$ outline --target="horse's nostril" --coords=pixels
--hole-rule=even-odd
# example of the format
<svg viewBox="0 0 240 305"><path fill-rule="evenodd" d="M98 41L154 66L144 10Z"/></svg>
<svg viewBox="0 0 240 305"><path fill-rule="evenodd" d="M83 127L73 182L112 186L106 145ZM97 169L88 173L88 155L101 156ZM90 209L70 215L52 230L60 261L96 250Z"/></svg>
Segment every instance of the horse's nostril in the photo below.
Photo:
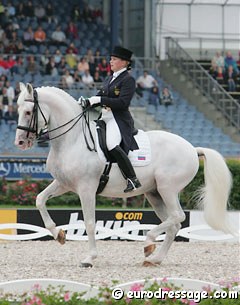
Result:
<svg viewBox="0 0 240 305"><path fill-rule="evenodd" d="M19 145L23 145L24 143L24 141L19 141Z"/></svg>

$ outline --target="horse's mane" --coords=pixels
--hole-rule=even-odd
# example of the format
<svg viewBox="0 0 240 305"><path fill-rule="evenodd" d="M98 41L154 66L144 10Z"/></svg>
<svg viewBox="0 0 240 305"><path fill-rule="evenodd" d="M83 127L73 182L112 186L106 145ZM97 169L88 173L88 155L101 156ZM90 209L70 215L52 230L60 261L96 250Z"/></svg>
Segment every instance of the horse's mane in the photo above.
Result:
<svg viewBox="0 0 240 305"><path fill-rule="evenodd" d="M50 86L44 86L35 88L37 91L38 92L50 90L52 92L63 98L63 99L68 101L71 100L71 101L76 103L76 100L68 93L62 89L56 87ZM23 99L19 99L18 97L18 102L17 100L18 105L22 104L24 101ZM20 91L19 98L22 95L23 91L21 93Z"/></svg>
<svg viewBox="0 0 240 305"><path fill-rule="evenodd" d="M43 87L39 87L35 89L42 91L40 90L45 90L56 91L54 92L64 98L64 100L67 99L76 102L76 100L68 93L62 89L57 87L49 86L41 86Z"/></svg>

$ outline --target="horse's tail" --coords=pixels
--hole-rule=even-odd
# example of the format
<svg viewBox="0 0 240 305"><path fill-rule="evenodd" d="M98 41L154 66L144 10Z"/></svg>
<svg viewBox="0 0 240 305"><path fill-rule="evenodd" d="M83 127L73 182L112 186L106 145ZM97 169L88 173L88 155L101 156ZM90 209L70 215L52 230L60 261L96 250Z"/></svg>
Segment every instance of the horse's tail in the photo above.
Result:
<svg viewBox="0 0 240 305"><path fill-rule="evenodd" d="M222 155L216 151L208 148L197 147L196 149L199 156L204 156L204 173L205 185L200 190L199 199L199 203L203 206L205 219L206 221L213 229L218 230L235 235L235 233L233 229L230 225L227 218L227 206L230 193L232 185L232 178L231 173L228 168Z"/></svg>

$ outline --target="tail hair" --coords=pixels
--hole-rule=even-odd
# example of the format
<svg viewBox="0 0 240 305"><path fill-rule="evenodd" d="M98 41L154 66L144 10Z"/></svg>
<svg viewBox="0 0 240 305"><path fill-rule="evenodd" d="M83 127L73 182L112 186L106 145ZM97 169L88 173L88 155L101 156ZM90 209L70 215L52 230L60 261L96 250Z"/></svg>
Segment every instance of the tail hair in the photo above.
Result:
<svg viewBox="0 0 240 305"><path fill-rule="evenodd" d="M204 173L205 185L201 187L198 191L198 203L204 210L204 216L206 221L213 229L222 231L227 234L238 235L236 231L232 226L229 221L227 211L227 207L229 203L229 198L232 186L232 176L230 171L222 155L216 151L212 149L198 147L196 150L199 155L203 155L204 159Z"/></svg>

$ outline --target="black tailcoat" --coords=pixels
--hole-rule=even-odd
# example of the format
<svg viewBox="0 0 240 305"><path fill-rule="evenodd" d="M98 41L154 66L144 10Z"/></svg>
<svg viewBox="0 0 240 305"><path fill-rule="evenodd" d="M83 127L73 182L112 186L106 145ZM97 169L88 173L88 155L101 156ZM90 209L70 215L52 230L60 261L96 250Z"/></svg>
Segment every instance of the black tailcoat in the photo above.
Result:
<svg viewBox="0 0 240 305"><path fill-rule="evenodd" d="M126 71L124 71L115 79L111 83L112 76L106 78L103 84L103 88L99 91L97 95L101 97L101 106L111 108L112 112L121 132L122 138L121 146L127 154L131 150L138 149L138 146L133 136L134 128L134 122L129 110L130 103L133 96L135 92L135 79Z"/></svg>

